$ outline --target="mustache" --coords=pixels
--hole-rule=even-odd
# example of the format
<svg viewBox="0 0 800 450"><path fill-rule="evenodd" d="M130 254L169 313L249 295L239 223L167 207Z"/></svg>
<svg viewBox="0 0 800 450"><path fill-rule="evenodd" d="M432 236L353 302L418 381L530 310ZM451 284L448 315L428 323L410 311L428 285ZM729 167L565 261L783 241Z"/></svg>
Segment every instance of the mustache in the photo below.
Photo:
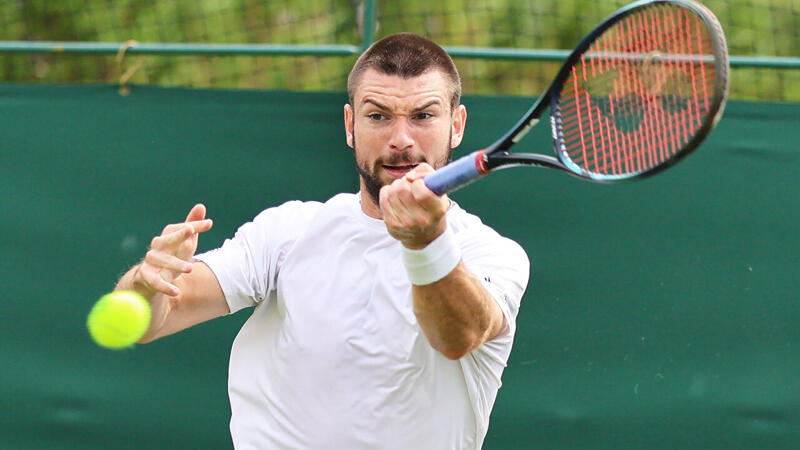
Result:
<svg viewBox="0 0 800 450"><path fill-rule="evenodd" d="M392 153L386 156L378 158L375 163L375 167L379 167L384 165L393 166L414 165L422 163L427 163L426 157L419 155L413 155L409 153Z"/></svg>

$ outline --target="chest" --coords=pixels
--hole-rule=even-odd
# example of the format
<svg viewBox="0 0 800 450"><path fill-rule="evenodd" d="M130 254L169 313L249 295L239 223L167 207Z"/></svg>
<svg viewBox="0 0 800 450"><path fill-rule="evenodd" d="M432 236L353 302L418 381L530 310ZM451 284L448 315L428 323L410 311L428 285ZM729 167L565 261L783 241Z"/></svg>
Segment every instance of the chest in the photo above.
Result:
<svg viewBox="0 0 800 450"><path fill-rule="evenodd" d="M310 356L335 353L342 356L350 354L355 358L364 354L386 353L400 355L409 353L421 334L413 312L411 286L402 263L399 243L381 230L365 229L333 223L320 223L296 241L280 268L277 281L277 309L282 318L282 334L285 339Z"/></svg>

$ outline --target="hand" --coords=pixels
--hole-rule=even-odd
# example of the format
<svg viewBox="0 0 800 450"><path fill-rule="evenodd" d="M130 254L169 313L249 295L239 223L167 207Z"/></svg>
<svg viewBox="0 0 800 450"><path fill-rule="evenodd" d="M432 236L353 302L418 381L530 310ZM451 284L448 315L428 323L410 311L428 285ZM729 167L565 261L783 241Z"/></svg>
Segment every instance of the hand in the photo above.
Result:
<svg viewBox="0 0 800 450"><path fill-rule="evenodd" d="M449 199L445 196L440 197L427 188L423 180L424 176L434 171L433 167L423 163L418 166L403 177L395 180L392 184L383 187L380 192L380 206L384 221L391 236L398 240L406 247L412 249L422 249L444 232L446 228L445 214L449 206Z"/></svg>
<svg viewBox="0 0 800 450"><path fill-rule="evenodd" d="M206 209L204 205L196 204L189 213L184 223L170 224L165 227L160 236L154 237L148 250L134 277L134 285L137 289L145 292L149 298L158 291L172 297L179 295L181 290L172 282L182 274L191 272L192 268L191 260L197 249L199 233L207 231L213 226L211 219L205 219Z"/></svg>

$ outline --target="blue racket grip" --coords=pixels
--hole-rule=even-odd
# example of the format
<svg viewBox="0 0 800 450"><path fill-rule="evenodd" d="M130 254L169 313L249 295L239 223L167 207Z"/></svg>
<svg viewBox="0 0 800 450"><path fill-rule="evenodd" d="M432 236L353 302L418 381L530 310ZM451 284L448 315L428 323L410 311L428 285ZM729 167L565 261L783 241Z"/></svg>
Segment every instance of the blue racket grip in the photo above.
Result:
<svg viewBox="0 0 800 450"><path fill-rule="evenodd" d="M427 187L432 191L438 195L446 194L456 190L474 181L489 172L484 157L485 152L481 150L469 154L458 159L428 175L423 179Z"/></svg>

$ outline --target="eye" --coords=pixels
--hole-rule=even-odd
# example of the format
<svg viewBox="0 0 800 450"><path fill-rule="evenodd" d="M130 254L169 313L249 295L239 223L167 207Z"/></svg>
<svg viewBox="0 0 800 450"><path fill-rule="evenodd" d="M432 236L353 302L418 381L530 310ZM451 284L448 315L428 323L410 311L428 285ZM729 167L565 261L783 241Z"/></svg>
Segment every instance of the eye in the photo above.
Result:
<svg viewBox="0 0 800 450"><path fill-rule="evenodd" d="M421 112L417 114L416 114L415 118L419 120L424 120L429 119L434 117L434 115L432 113L428 112Z"/></svg>
<svg viewBox="0 0 800 450"><path fill-rule="evenodd" d="M385 120L386 116L382 114L377 112L372 112L374 113L370 113L366 116L373 121L378 121Z"/></svg>

